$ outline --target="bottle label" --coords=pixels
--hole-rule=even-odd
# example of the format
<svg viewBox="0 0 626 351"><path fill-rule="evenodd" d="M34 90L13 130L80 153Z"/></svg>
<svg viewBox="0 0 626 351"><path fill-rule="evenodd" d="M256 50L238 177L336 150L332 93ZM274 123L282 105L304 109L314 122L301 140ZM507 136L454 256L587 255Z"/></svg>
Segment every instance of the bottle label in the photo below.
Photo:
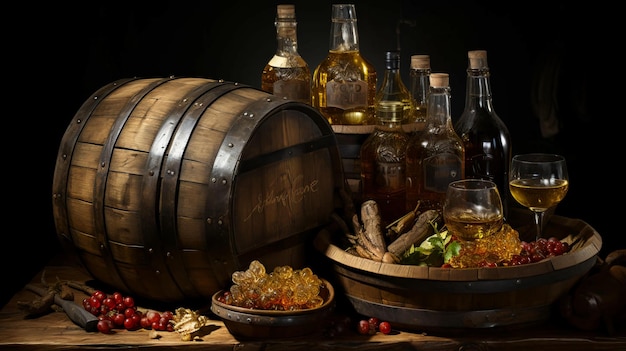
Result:
<svg viewBox="0 0 626 351"><path fill-rule="evenodd" d="M363 107L367 107L367 82L360 80L353 82L339 82L334 80L327 83L326 90L326 101L328 107L334 107L346 110L353 108Z"/></svg>
<svg viewBox="0 0 626 351"><path fill-rule="evenodd" d="M445 193L450 182L462 179L461 178L462 160L457 156L449 154L439 154L427 158L423 160L424 178L424 189L432 192Z"/></svg>
<svg viewBox="0 0 626 351"><path fill-rule="evenodd" d="M405 167L403 163L395 162L377 162L376 169L376 184L379 190L383 188L390 190L402 190L405 186Z"/></svg>
<svg viewBox="0 0 626 351"><path fill-rule="evenodd" d="M278 96L283 97L305 103L310 104L310 86L307 82L300 80L279 80L274 83L273 90L273 94Z"/></svg>

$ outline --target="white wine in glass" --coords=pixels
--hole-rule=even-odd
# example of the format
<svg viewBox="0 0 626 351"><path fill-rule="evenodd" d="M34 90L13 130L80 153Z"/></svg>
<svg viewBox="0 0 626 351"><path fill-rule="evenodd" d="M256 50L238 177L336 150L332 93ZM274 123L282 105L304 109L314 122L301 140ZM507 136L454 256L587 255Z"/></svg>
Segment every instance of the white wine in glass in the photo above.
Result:
<svg viewBox="0 0 626 351"><path fill-rule="evenodd" d="M509 186L511 194L516 201L533 212L535 221L536 231L536 240L542 237L543 221L543 215L550 208L560 203L567 193L569 182L567 168L565 159L562 155L539 153L515 155L512 159L509 175Z"/></svg>

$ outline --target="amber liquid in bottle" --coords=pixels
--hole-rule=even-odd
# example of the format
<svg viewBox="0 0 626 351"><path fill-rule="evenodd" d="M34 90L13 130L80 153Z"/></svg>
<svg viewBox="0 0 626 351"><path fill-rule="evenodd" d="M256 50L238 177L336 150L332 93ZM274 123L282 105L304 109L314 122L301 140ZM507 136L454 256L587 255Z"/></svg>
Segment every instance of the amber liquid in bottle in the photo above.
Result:
<svg viewBox="0 0 626 351"><path fill-rule="evenodd" d="M427 100L430 81L430 75L431 71L430 64L430 59L429 55L411 55L411 62L409 74L410 80L410 92L413 99L413 105L414 111L413 116L414 122L426 122Z"/></svg>
<svg viewBox="0 0 626 351"><path fill-rule="evenodd" d="M297 51L297 24L295 16L295 9L294 5L277 5L277 15L275 24L277 32L277 49L275 54L266 65L262 71L261 82L261 89L279 97L298 101L303 103L310 104L311 84L311 72L307 63Z"/></svg>
<svg viewBox="0 0 626 351"><path fill-rule="evenodd" d="M373 132L363 143L360 150L362 195L363 200L373 200L377 202L383 224L386 226L406 213L405 208L406 185L405 162L406 148L410 137L402 128L402 124L412 116L412 107L410 93L403 83L400 74L400 54L396 51L387 51L385 58L385 70L382 85L376 94L375 105L375 115L378 122Z"/></svg>
<svg viewBox="0 0 626 351"><path fill-rule="evenodd" d="M332 23L330 48L327 56L316 68L313 74L311 89L311 98L312 106L316 108L326 117L330 124L375 124L374 111L377 78L374 66L363 57L359 49L355 10L353 4L332 4Z"/></svg>
<svg viewBox="0 0 626 351"><path fill-rule="evenodd" d="M433 73L430 78L431 84L429 91L426 126L423 132L411 138L407 147L406 156L406 210L413 210L419 201L421 211L433 209L441 213L448 185L450 182L464 178L464 148L461 140L454 130L451 121L451 115L449 77L447 73Z"/></svg>
<svg viewBox="0 0 626 351"><path fill-rule="evenodd" d="M498 116L493 108L489 75L489 69L487 63L487 53L483 50L468 51L469 66L467 72L466 94L464 111L454 126L455 130L463 142L465 150L465 178L474 178L490 180L497 184L502 199L504 215L508 215L510 203L510 192L508 182L508 174L512 155L509 131L504 123Z"/></svg>

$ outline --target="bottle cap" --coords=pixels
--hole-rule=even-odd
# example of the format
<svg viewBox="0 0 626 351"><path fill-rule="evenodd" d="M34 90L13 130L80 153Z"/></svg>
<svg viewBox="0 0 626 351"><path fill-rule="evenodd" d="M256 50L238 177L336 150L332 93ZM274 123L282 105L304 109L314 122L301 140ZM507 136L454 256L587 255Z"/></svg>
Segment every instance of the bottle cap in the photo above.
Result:
<svg viewBox="0 0 626 351"><path fill-rule="evenodd" d="M412 55L411 58L411 63L410 65L412 69L430 69L430 59L429 55Z"/></svg>
<svg viewBox="0 0 626 351"><path fill-rule="evenodd" d="M279 4L281 5L277 5L277 18L282 19L288 18L289 19L295 18L295 5L291 4Z"/></svg>
<svg viewBox="0 0 626 351"><path fill-rule="evenodd" d="M486 68L488 67L487 60L487 51L485 50L471 50L473 51L468 51L469 65L471 69L475 69Z"/></svg>
<svg viewBox="0 0 626 351"><path fill-rule="evenodd" d="M385 65L387 69L399 69L400 67L400 52L398 51L387 51L385 54Z"/></svg>
<svg viewBox="0 0 626 351"><path fill-rule="evenodd" d="M449 74L447 73L431 73L430 78L430 86L435 87L448 87L449 85Z"/></svg>

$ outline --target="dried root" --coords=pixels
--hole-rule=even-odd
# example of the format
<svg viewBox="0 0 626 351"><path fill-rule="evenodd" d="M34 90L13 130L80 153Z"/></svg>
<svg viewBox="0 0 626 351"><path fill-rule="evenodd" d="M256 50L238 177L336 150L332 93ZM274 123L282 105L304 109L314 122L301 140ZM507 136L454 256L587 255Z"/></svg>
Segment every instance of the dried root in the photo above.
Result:
<svg viewBox="0 0 626 351"><path fill-rule="evenodd" d="M345 234L353 246L347 251L362 257L385 263L399 263L401 255L414 244L418 244L432 234L432 222L437 220L439 216L437 210L428 210L418 215L419 202L415 210L411 211L387 226L387 233L382 233L381 220L377 203L371 199L363 203L361 207L361 215L362 225L356 213L353 217L353 226L357 235Z"/></svg>

